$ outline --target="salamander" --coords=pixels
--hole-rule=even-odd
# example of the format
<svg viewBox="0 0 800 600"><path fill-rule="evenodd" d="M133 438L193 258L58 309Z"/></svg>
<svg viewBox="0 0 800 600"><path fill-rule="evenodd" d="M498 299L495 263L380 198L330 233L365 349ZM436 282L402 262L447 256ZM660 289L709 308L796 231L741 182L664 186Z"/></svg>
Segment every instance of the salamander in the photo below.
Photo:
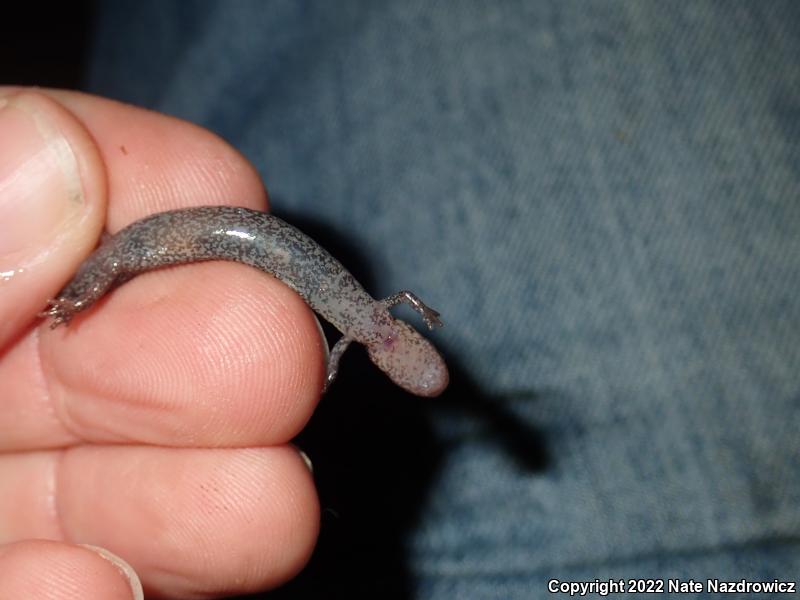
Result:
<svg viewBox="0 0 800 600"><path fill-rule="evenodd" d="M51 328L68 323L75 314L88 308L112 289L141 273L167 266L214 260L233 261L249 265L274 276L298 293L310 307L343 333L330 352L325 385L326 390L336 377L340 358L352 341L365 345L371 360L395 383L407 391L420 396L437 396L447 387L449 376L444 360L431 343L407 323L392 316L389 309L400 303L407 303L420 315L429 328L442 325L439 313L427 306L412 292L404 290L382 300L375 300L338 261L312 239L291 225L270 214L245 208L225 206L208 206L174 210L150 215L125 227L102 244L81 265L76 273L41 315L52 318Z"/></svg>

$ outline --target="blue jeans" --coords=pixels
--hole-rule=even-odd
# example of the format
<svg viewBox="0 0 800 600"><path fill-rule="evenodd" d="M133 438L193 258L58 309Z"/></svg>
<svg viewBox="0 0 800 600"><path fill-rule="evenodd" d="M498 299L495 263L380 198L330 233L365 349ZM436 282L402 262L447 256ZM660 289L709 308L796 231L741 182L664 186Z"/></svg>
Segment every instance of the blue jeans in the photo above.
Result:
<svg viewBox="0 0 800 600"><path fill-rule="evenodd" d="M324 511L321 544L310 568L276 597L489 598L546 598L548 581L636 578L795 580L800 572L800 31L799 3L510 1L449 3L369 1L175 2L137 0L99 4L88 90L178 115L221 133L262 171L276 211L320 239L380 296L409 287L442 313L446 327L432 335L453 366L453 388L441 399L416 402L391 389L360 357L346 359L340 381L301 440L315 460Z"/></svg>

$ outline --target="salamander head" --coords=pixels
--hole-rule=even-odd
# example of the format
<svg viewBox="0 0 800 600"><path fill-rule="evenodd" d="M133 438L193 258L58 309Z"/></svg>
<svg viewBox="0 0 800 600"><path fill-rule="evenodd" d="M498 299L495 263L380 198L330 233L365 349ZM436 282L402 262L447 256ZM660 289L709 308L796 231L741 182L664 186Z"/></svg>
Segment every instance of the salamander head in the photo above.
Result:
<svg viewBox="0 0 800 600"><path fill-rule="evenodd" d="M448 386L449 374L444 361L433 345L412 327L403 321L392 319L390 324L381 328L379 340L366 346L370 359L398 385L408 391L419 396L432 397L437 396Z"/></svg>

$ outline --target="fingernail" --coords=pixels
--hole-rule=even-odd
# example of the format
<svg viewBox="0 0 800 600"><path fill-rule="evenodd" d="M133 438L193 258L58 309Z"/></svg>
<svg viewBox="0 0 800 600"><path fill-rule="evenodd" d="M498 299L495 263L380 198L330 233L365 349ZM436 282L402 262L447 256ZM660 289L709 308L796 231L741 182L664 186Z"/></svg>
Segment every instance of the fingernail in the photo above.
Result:
<svg viewBox="0 0 800 600"><path fill-rule="evenodd" d="M58 235L59 230L68 219L78 217L82 212L84 201L77 160L69 144L61 133L34 103L29 102L24 95L0 98L0 221L0 256L13 257L19 262L39 253Z"/></svg>
<svg viewBox="0 0 800 600"><path fill-rule="evenodd" d="M297 450L302 459L306 465L309 471L312 473L314 472L313 464L309 456L302 450L298 448Z"/></svg>
<svg viewBox="0 0 800 600"><path fill-rule="evenodd" d="M132 593L133 600L144 600L143 588L137 574L129 564L118 556L112 553L104 548L87 544L81 544L79 545L93 551L116 566L129 583Z"/></svg>

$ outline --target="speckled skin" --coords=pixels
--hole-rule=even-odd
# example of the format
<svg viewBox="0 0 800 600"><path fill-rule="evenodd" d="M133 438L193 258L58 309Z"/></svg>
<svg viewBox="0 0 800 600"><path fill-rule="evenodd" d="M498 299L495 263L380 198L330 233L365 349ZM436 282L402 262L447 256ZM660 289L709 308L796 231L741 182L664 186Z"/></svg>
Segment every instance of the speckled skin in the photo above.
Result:
<svg viewBox="0 0 800 600"><path fill-rule="evenodd" d="M343 336L331 350L326 387L335 379L340 357L351 341L357 341L367 347L370 358L397 384L412 393L423 396L437 396L448 384L448 372L443 360L433 346L413 328L391 316L388 309L401 302L409 303L423 318L428 326L441 325L437 312L426 306L412 293L404 291L384 300L374 300L341 264L313 240L292 226L267 213L236 207L213 206L184 209L154 214L124 228L98 248L80 267L77 273L42 315L53 317L52 328L67 322L77 313L88 308L110 290L141 273L166 266L211 260L230 260L250 265L275 276L294 290L317 312L342 332Z"/></svg>

